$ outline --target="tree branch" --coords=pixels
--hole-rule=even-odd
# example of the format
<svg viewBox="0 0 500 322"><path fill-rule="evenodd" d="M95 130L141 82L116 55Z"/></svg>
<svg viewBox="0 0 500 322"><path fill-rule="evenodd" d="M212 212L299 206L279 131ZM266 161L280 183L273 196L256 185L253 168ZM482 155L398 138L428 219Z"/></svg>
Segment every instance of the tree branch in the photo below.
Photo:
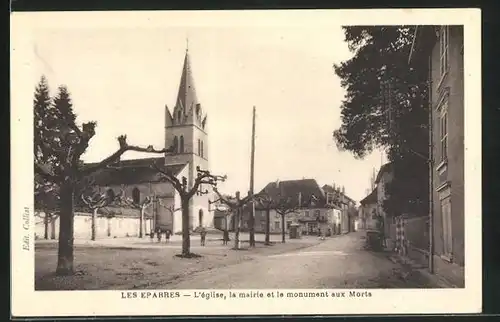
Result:
<svg viewBox="0 0 500 322"><path fill-rule="evenodd" d="M130 145L126 142L126 135L122 135L117 138L119 145L119 149L111 155L100 162L84 169L82 172L83 175L88 175L96 171L106 167L111 164L115 162L123 154L128 151L142 152L153 153L173 153L173 146L165 149L154 149L152 145L151 145L146 148L138 146Z"/></svg>
<svg viewBox="0 0 500 322"><path fill-rule="evenodd" d="M155 170L165 177L174 187L180 194L184 193L182 188L182 184L180 180L173 174L164 170L157 166L157 164L153 163L151 166L151 168Z"/></svg>

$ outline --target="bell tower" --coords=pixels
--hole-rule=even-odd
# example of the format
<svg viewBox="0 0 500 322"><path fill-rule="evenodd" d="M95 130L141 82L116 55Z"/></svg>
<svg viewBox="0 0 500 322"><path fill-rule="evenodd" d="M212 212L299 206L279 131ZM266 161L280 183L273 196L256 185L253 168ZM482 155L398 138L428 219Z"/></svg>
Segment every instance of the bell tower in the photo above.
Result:
<svg viewBox="0 0 500 322"><path fill-rule="evenodd" d="M167 106L165 106L165 112L166 116L165 125L165 147L173 146L175 151L174 155L169 155L165 157L165 165L182 164L188 163L189 174L187 178L190 188L194 183L194 179L197 175L196 169L198 166L203 170L209 170L208 151L207 116L197 98L188 49L186 49L178 92L176 102L172 114ZM206 227L214 225L208 212L208 205L209 195L196 195L191 199L190 212L190 224L194 229L202 224ZM211 193L210 187L202 186L199 190L204 190L208 189Z"/></svg>

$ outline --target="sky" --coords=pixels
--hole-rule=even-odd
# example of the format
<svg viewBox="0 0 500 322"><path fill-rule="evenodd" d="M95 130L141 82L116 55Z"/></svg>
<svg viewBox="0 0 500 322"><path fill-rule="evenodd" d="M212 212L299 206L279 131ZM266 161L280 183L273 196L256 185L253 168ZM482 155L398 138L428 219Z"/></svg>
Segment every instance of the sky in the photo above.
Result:
<svg viewBox="0 0 500 322"><path fill-rule="evenodd" d="M97 133L83 157L84 161L95 162L107 157L118 148L117 135L126 134L130 144L162 148L164 144L165 104L172 112L176 99L185 51L188 44L197 96L208 117L208 153L211 171L216 174L226 174L229 179L218 188L225 193L246 192L249 188L252 106L256 107L255 191L260 191L269 181L314 178L320 185L333 183L345 187L346 193L357 202L365 196L373 169L378 169L384 160L380 152L376 152L362 160L357 160L348 152L338 151L332 136L333 131L340 126L340 107L344 92L332 66L351 57L340 26L310 23L306 25L228 26L172 26L145 28L40 28L34 35L34 50L36 74L47 76L52 95L60 84L68 86L79 122L97 121ZM122 158L152 157L146 154L128 152Z"/></svg>

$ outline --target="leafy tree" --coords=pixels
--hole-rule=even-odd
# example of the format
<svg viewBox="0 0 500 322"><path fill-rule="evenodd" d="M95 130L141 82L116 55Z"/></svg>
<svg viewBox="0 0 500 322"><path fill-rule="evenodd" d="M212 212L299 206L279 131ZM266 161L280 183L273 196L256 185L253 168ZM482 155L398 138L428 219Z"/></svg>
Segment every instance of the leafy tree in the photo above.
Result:
<svg viewBox="0 0 500 322"><path fill-rule="evenodd" d="M75 197L78 196L81 183L91 174L112 164L126 151L133 151L155 153L170 153L172 148L157 150L150 146L145 148L128 144L125 135L118 136L119 148L112 154L98 163L92 165L84 166L81 157L88 147L91 139L95 136L96 122L87 122L78 127L69 92L65 86L60 86L53 104L49 107L40 103L47 101L44 92L46 81L43 77L35 90L34 108L35 112L34 153L34 161L35 173L44 180L58 186L60 199L60 215L58 257L56 273L60 275L68 275L73 273L74 269L73 241L74 233L74 215Z"/></svg>
<svg viewBox="0 0 500 322"><path fill-rule="evenodd" d="M190 226L189 205L190 201L195 194L207 194L209 190L200 190L200 185L205 184L214 187L214 191L218 181L226 181L226 176L220 176L211 174L208 170L202 170L198 165L197 170L197 176L194 180L193 185L189 188L187 178L183 176L180 180L174 173L159 167L154 163L150 166L157 171L171 183L176 191L178 192L181 200L182 218L182 253L180 257L188 258L197 256L190 252Z"/></svg>
<svg viewBox="0 0 500 322"><path fill-rule="evenodd" d="M387 152L388 158L393 165L394 180L386 187L389 198L384 205L386 211L391 215L426 212L428 189L428 112L427 108L428 92L427 74L423 71L410 69L408 58L412 44L414 26L350 26L343 28L346 42L354 55L351 59L334 66L335 73L341 78L341 85L346 91L346 95L341 105L341 127L334 131L334 138L339 149L349 151L359 158L363 158L377 148L382 148Z"/></svg>

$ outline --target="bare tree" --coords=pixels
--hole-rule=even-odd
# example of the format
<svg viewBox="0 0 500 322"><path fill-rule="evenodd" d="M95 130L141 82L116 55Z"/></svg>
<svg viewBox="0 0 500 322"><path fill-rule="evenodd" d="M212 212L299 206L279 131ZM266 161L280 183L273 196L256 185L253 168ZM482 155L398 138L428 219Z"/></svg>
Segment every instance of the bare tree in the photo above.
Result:
<svg viewBox="0 0 500 322"><path fill-rule="evenodd" d="M110 205L115 202L121 199L121 192L115 195L112 189L105 192L96 191L95 189L90 189L92 190L81 194L81 199L87 208L91 210L91 240L95 242L96 236L96 220L99 210Z"/></svg>
<svg viewBox="0 0 500 322"><path fill-rule="evenodd" d="M219 192L215 187L213 191L217 194L219 199L213 202L217 202L219 201L223 203L229 207L234 214L235 226L235 244L234 249L237 250L239 249L240 240L239 239L240 227L241 215L243 207L253 200L258 198L261 195L253 195L250 191L247 196L241 199L239 190L236 193L235 198L231 198L225 197L219 193Z"/></svg>
<svg viewBox="0 0 500 322"><path fill-rule="evenodd" d="M285 223L286 216L292 213L297 213L297 211L300 207L298 203L293 200L293 198L280 196L280 197L276 202L274 209L281 217L282 227L282 243L285 243L286 229L286 221Z"/></svg>
<svg viewBox="0 0 500 322"><path fill-rule="evenodd" d="M49 228L49 224L53 224L58 217L58 211L60 199L57 185L35 178L34 201L35 199L35 215L43 220L44 228L44 239L49 239L48 232ZM55 233L53 229L51 233L52 238L55 238Z"/></svg>
<svg viewBox="0 0 500 322"><path fill-rule="evenodd" d="M119 146L118 150L100 162L86 167L81 166L80 158L87 148L91 139L95 134L95 123L91 122L83 124L82 129L73 124L65 137L67 147L64 151L56 151L57 163L45 163L35 159L35 169L36 173L48 181L57 184L60 188L61 207L60 212L59 246L58 255L58 261L56 273L59 275L69 275L73 273L73 265L74 257L73 253L74 217L74 203L77 186L82 179L114 163L123 154L128 151L156 153L170 153L174 150L172 148L156 150L151 146L145 148L128 144L124 135L118 137Z"/></svg>
<svg viewBox="0 0 500 322"><path fill-rule="evenodd" d="M261 206L265 212L265 245L270 245L270 211L275 208L275 204L273 198L267 194L263 192L257 199L259 206Z"/></svg>
<svg viewBox="0 0 500 322"><path fill-rule="evenodd" d="M197 176L194 180L193 185L189 188L187 178L183 177L180 179L172 172L166 169L158 167L155 163L150 166L157 171L171 183L176 191L178 192L181 200L182 218L182 252L181 257L189 258L195 256L190 251L190 233L189 229L190 225L189 206L190 201L194 195L208 194L209 191L200 189L201 184L208 185L215 188L219 181L225 181L227 177L225 176L213 175L207 170L202 170L198 165L197 170Z"/></svg>
<svg viewBox="0 0 500 322"><path fill-rule="evenodd" d="M157 150L152 146L142 147L127 144L126 136L122 135L118 137L119 148L112 154L96 164L84 166L81 157L86 151L91 140L96 134L96 122L87 122L79 126L76 120L76 115L73 110L73 106L68 89L64 86L59 86L57 95L49 105L48 98L38 99L41 85L35 94L34 109L35 126L34 137L34 166L35 174L44 180L58 186L60 199L60 215L58 255L56 274L61 275L69 275L74 273L74 255L73 251L74 227L74 213L75 199L79 198L78 187L79 183L87 177L117 161L120 156L128 151L168 154L174 152L172 148ZM41 83L47 82L43 79Z"/></svg>
<svg viewBox="0 0 500 322"><path fill-rule="evenodd" d="M150 196L146 196L143 200L139 200L137 203L129 198L123 198L121 199L121 203L131 208L139 210L139 238L143 238L144 234L144 230L145 214L147 208L153 204L154 198L155 197ZM122 195L124 195L123 188L122 189Z"/></svg>

